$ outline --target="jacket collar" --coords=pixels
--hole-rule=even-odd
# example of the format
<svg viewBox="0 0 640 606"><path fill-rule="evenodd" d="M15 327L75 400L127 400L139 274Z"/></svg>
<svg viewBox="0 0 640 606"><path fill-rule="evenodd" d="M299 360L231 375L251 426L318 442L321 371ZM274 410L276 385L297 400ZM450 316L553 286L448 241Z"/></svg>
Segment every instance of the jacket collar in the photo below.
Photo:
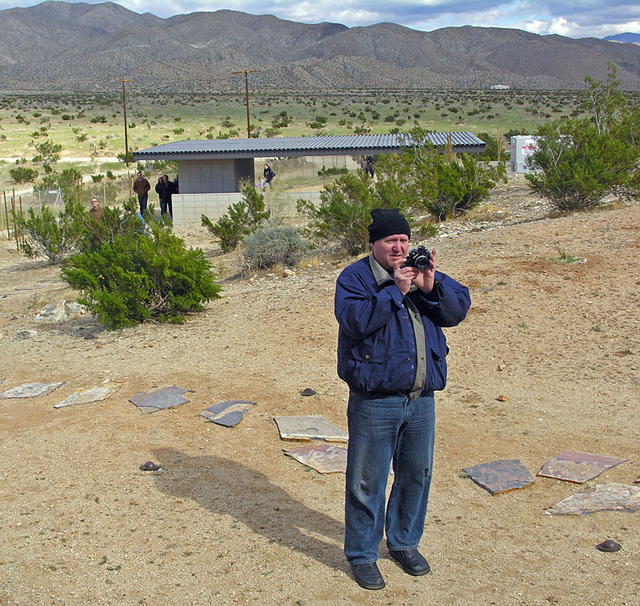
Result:
<svg viewBox="0 0 640 606"><path fill-rule="evenodd" d="M375 279L378 286L381 287L389 283L395 283L393 275L383 268L375 258L373 252L371 252L368 257L369 263L373 273ZM413 283L410 288L410 293L418 289Z"/></svg>
<svg viewBox="0 0 640 606"><path fill-rule="evenodd" d="M389 282L393 282L393 276L379 264L380 263L376 260L372 251L369 255L369 263L373 273L378 286L382 286Z"/></svg>

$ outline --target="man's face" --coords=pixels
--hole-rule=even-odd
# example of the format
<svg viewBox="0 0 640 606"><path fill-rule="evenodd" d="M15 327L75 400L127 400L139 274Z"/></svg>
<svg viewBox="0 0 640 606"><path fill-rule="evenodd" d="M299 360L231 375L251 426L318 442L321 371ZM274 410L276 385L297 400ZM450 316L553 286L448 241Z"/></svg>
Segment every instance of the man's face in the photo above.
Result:
<svg viewBox="0 0 640 606"><path fill-rule="evenodd" d="M91 204L93 208L97 207L99 203L97 199L93 198L91 201Z"/></svg>
<svg viewBox="0 0 640 606"><path fill-rule="evenodd" d="M137 174L137 178L140 182L142 179L142 174L140 173Z"/></svg>
<svg viewBox="0 0 640 606"><path fill-rule="evenodd" d="M371 245L374 257L379 264L385 269L390 272L394 270L400 260L405 261L407 256L409 241L407 234L396 234L374 241Z"/></svg>

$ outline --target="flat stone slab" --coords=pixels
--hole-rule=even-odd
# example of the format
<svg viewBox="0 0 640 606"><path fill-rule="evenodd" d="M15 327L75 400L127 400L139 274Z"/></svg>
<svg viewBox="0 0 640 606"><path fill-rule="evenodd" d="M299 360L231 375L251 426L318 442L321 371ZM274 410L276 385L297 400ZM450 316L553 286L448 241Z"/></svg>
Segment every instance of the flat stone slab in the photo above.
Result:
<svg viewBox="0 0 640 606"><path fill-rule="evenodd" d="M348 441L348 433L329 422L320 415L311 415L307 416L284 416L274 417L274 420L278 427L280 434L282 440L301 440L305 441L316 440L333 441L344 442Z"/></svg>
<svg viewBox="0 0 640 606"><path fill-rule="evenodd" d="M116 391L121 387L121 384L112 384L112 385L97 387L75 392L54 406L55 409L94 402L104 400L111 396Z"/></svg>
<svg viewBox="0 0 640 606"><path fill-rule="evenodd" d="M34 322L51 323L65 322L69 316L66 306L66 300L60 300L49 304L42 308L38 314L34 318Z"/></svg>
<svg viewBox="0 0 640 606"><path fill-rule="evenodd" d="M580 484L595 478L604 471L627 460L594 454L565 450L554 457L544 464L542 468L537 475L543 477L553 478Z"/></svg>
<svg viewBox="0 0 640 606"><path fill-rule="evenodd" d="M190 401L182 395L187 389L176 386L168 386L149 392L139 392L130 397L129 401L138 407L143 414L149 414L164 409L179 406Z"/></svg>
<svg viewBox="0 0 640 606"><path fill-rule="evenodd" d="M210 406L199 414L210 421L219 425L227 427L235 427L242 419L244 415L255 403L251 401L224 401Z"/></svg>
<svg viewBox="0 0 640 606"><path fill-rule="evenodd" d="M36 397L46 395L57 389L65 383L63 382L53 382L51 383L27 383L16 386L7 390L0 394L0 399L21 398L25 398Z"/></svg>
<svg viewBox="0 0 640 606"><path fill-rule="evenodd" d="M549 515L584 515L600 511L611 510L632 513L640 509L640 487L615 483L598 485L579 493L574 494L560 501L548 509L543 513Z"/></svg>
<svg viewBox="0 0 640 606"><path fill-rule="evenodd" d="M292 457L301 463L310 467L321 473L327 474L334 473L346 473L347 449L343 446L332 444L325 444L321 443L284 449L285 454Z"/></svg>
<svg viewBox="0 0 640 606"><path fill-rule="evenodd" d="M511 491L527 487L535 483L534 478L518 458L514 460L502 460L481 464L463 469L475 483L493 495Z"/></svg>

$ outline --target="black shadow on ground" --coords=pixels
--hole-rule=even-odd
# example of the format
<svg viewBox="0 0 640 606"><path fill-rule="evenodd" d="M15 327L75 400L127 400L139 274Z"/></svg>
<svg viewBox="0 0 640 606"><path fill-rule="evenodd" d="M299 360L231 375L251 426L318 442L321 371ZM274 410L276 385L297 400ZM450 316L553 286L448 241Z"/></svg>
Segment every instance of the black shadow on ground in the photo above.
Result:
<svg viewBox="0 0 640 606"><path fill-rule="evenodd" d="M228 515L270 541L278 543L312 558L332 569L347 568L342 551L343 524L328 515L304 505L285 490L271 483L265 475L235 461L214 456L191 457L172 448L163 448L155 451L156 461L164 469L156 478L157 486L162 492L180 498L190 498L213 513Z"/></svg>

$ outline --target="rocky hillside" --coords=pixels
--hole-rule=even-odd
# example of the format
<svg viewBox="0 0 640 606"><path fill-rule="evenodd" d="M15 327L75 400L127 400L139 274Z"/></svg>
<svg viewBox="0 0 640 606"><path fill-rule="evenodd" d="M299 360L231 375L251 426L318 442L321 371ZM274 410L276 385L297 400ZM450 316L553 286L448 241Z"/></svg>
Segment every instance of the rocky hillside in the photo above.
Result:
<svg viewBox="0 0 640 606"><path fill-rule="evenodd" d="M109 2L100 4L45 2L34 7L0 10L0 81L3 92L34 91L108 91L119 78L130 78L146 90L181 92L237 89L239 79L230 72L246 69L257 70L252 77L253 86L264 88L312 90L344 90L364 88L484 88L497 84L526 89L575 89L583 87L585 77L606 78L609 60L617 64L623 89L640 91L640 47L601 40L535 35L518 30L470 27L446 28L426 33L390 23L350 28L336 23L301 24L266 15L258 16L230 10L191 13L164 19L148 14L141 15Z"/></svg>

